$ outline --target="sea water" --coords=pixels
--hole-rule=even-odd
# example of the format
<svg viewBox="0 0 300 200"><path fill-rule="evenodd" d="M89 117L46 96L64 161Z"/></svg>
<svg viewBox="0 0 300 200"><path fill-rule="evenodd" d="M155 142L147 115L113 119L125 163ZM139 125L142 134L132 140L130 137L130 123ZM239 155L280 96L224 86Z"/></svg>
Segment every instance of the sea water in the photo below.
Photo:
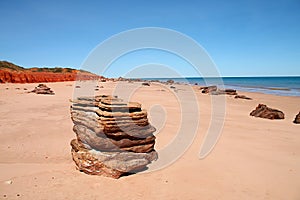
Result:
<svg viewBox="0 0 300 200"><path fill-rule="evenodd" d="M148 78L145 80L153 80L166 81L171 79L177 82L181 83L196 84L205 86L212 85L216 85L223 88L227 88L239 90L239 91L256 92L268 94L272 94L284 96L300 96L300 76L290 76L288 77L234 77L212 78L201 78L197 77L179 78Z"/></svg>

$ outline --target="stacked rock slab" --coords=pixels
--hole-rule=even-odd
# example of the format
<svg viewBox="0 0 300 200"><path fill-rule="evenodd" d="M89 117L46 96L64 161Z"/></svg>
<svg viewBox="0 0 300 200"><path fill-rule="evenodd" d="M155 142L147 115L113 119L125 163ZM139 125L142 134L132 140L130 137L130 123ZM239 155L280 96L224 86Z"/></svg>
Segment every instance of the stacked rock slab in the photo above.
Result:
<svg viewBox="0 0 300 200"><path fill-rule="evenodd" d="M155 128L149 124L147 117L147 112L141 109L141 104L134 102L127 103L116 97L102 95L91 98L82 97L74 100L71 109L71 117L74 124L73 129L76 134L77 138L71 141L72 150L72 156L79 170L89 174L98 175L102 175L114 178L119 178L122 174L131 173L145 169L148 164L157 158L157 153L154 149L155 139L153 132L155 132Z"/></svg>
<svg viewBox="0 0 300 200"><path fill-rule="evenodd" d="M34 88L35 89L31 91L31 93L42 94L52 95L56 94L51 90L52 89L48 87L44 84L39 84L38 86Z"/></svg>
<svg viewBox="0 0 300 200"><path fill-rule="evenodd" d="M237 94L236 90L232 89L218 89L217 86L208 86L206 87L200 87L200 90L202 90L202 93L206 94L215 95L237 95Z"/></svg>

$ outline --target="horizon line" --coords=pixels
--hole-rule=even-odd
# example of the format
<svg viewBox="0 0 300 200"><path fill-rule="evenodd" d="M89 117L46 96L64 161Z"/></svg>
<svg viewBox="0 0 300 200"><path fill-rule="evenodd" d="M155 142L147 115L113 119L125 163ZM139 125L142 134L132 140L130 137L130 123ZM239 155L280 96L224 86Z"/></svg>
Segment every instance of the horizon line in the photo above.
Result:
<svg viewBox="0 0 300 200"><path fill-rule="evenodd" d="M105 77L108 78L119 78L134 79L149 79L153 78L158 79L170 79L187 78L272 78L289 77L300 77L300 75L244 75L240 76L218 76L220 77L214 76L199 77L195 76L175 77L121 77L123 76L115 77ZM100 75L103 76L105 75Z"/></svg>

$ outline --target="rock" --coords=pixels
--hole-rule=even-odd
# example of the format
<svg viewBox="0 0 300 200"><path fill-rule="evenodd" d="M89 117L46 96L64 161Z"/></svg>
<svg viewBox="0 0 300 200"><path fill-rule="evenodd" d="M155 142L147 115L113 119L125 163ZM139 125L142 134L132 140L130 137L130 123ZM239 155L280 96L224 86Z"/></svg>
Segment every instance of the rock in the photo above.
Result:
<svg viewBox="0 0 300 200"><path fill-rule="evenodd" d="M157 152L153 151L149 153L145 153L121 152L105 152L101 151L89 150L84 147L78 143L78 140L74 139L71 142L72 149L71 151L73 159L79 170L87 174L96 175L100 175L109 177L114 178L119 178L123 173L141 170L152 161L157 159Z"/></svg>
<svg viewBox="0 0 300 200"><path fill-rule="evenodd" d="M237 95L237 94L236 90L232 89L226 89L224 90L225 94L230 95Z"/></svg>
<svg viewBox="0 0 300 200"><path fill-rule="evenodd" d="M176 87L174 86L170 86L171 89L176 89Z"/></svg>
<svg viewBox="0 0 300 200"><path fill-rule="evenodd" d="M69 68L62 68L58 67L54 68L25 68L21 67L9 62L5 61L0 61L0 83L32 83L49 82L72 81L79 80L77 79L84 80L95 80L100 78L105 79L104 77L96 75L86 71L73 69Z"/></svg>
<svg viewBox="0 0 300 200"><path fill-rule="evenodd" d="M202 87L199 89L203 91L201 92L205 94L218 95L237 95L237 94L236 90L232 89L227 89L221 90L223 89L218 89L217 86L210 86L206 87Z"/></svg>
<svg viewBox="0 0 300 200"><path fill-rule="evenodd" d="M250 115L253 116L263 118L272 119L284 119L284 114L283 112L276 109L270 108L263 104L259 104L256 108L256 109L251 112Z"/></svg>
<svg viewBox="0 0 300 200"><path fill-rule="evenodd" d="M73 111L77 110L78 111L93 112L97 110L99 110L95 107L89 106L91 107L87 106L80 106L72 105L71 108Z"/></svg>
<svg viewBox="0 0 300 200"><path fill-rule="evenodd" d="M99 103L98 106L102 111L117 112L137 112L141 111L141 104L134 102L130 102L127 104L114 104L116 103L111 104L107 104L103 102L104 103Z"/></svg>
<svg viewBox="0 0 300 200"><path fill-rule="evenodd" d="M35 89L31 91L31 93L42 94L47 94L52 95L56 94L51 90L52 89L48 87L44 84L40 84L36 87L35 88Z"/></svg>
<svg viewBox="0 0 300 200"><path fill-rule="evenodd" d="M79 170L89 174L103 175L109 177L118 178L123 174L143 169L151 162L157 158L157 154L154 149L155 141L155 136L152 134L157 130L149 124L147 117L147 112L143 110L141 104L136 102L125 102L115 96L100 95L92 98L88 97L84 97L78 98L72 101L71 112L71 117L74 124L73 130L76 133L77 139L71 141L73 159Z"/></svg>
<svg viewBox="0 0 300 200"><path fill-rule="evenodd" d="M132 139L133 137L124 138L122 139L116 140L113 138L109 138L108 135L102 134L102 136L97 135L96 133L86 127L82 125L75 125L73 129L77 136L78 140L79 141L84 144L89 145L84 147L91 148L96 150L105 151L128 151L140 153L145 153L149 152L153 150L155 141L154 142L155 138L154 136L150 136L146 138L138 138Z"/></svg>
<svg viewBox="0 0 300 200"><path fill-rule="evenodd" d="M293 122L293 123L300 124L300 111L296 116Z"/></svg>
<svg viewBox="0 0 300 200"><path fill-rule="evenodd" d="M142 83L143 86L150 86L150 83L146 82Z"/></svg>
<svg viewBox="0 0 300 200"><path fill-rule="evenodd" d="M34 72L29 70L25 70L20 72L16 71L8 71L0 70L0 83L29 83L50 82L55 82L70 81L74 81L78 78L77 76L77 72L69 73L63 73L43 72ZM99 78L95 75L89 74L85 74L87 75L80 75L80 79L89 80L95 79Z"/></svg>
<svg viewBox="0 0 300 200"><path fill-rule="evenodd" d="M110 118L121 119L128 119L135 120L142 119L147 117L147 115L146 111L136 112L129 113L121 112L111 112L103 111L98 109L96 112L100 117Z"/></svg>
<svg viewBox="0 0 300 200"><path fill-rule="evenodd" d="M206 87L201 87L200 90L202 90L202 93L206 94L210 93L214 91L217 91L217 86L210 86Z"/></svg>
<svg viewBox="0 0 300 200"><path fill-rule="evenodd" d="M126 81L126 79L122 77L120 77L116 80L119 81Z"/></svg>
<svg viewBox="0 0 300 200"><path fill-rule="evenodd" d="M174 80L170 79L166 81L168 82L166 83L170 84L174 84Z"/></svg>
<svg viewBox="0 0 300 200"><path fill-rule="evenodd" d="M208 94L213 95L225 95L226 94L224 90L215 90L217 91L212 91Z"/></svg>
<svg viewBox="0 0 300 200"><path fill-rule="evenodd" d="M252 100L253 99L244 95L237 95L233 98L240 99Z"/></svg>
<svg viewBox="0 0 300 200"><path fill-rule="evenodd" d="M231 89L227 89L223 90L219 89L215 91L211 91L210 94L213 95L237 95L237 94L236 90Z"/></svg>

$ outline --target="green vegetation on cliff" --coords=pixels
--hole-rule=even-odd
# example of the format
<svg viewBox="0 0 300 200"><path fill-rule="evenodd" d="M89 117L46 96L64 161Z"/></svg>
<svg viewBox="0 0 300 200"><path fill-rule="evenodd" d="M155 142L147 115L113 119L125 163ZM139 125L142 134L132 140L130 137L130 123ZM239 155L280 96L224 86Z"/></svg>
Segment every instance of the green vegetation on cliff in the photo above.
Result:
<svg viewBox="0 0 300 200"><path fill-rule="evenodd" d="M95 74L92 73L84 70L80 70L69 68L56 67L54 68L44 67L40 68L38 67L30 68L26 68L19 66L7 61L0 61L0 70L18 72L44 72L61 73L74 73L79 71L82 72L95 75Z"/></svg>

